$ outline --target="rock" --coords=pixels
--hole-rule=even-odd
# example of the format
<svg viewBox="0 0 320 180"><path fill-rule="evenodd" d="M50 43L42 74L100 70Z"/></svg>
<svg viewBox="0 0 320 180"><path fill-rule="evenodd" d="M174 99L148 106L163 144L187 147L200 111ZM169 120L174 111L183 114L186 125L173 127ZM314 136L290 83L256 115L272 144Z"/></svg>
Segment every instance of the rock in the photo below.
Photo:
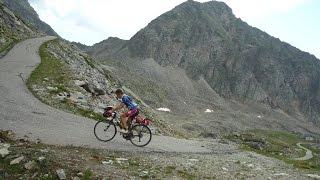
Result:
<svg viewBox="0 0 320 180"><path fill-rule="evenodd" d="M25 169L30 170L34 168L36 164L36 162L34 161L30 161L24 165Z"/></svg>
<svg viewBox="0 0 320 180"><path fill-rule="evenodd" d="M56 170L57 175L60 180L64 180L67 179L65 172L63 169L60 169Z"/></svg>
<svg viewBox="0 0 320 180"><path fill-rule="evenodd" d="M71 97L73 96L69 97L69 99L71 102L72 103L77 103L78 101L79 100L75 97Z"/></svg>
<svg viewBox="0 0 320 180"><path fill-rule="evenodd" d="M111 160L107 161L102 161L102 164L107 164L108 165L113 164L113 161Z"/></svg>
<svg viewBox="0 0 320 180"><path fill-rule="evenodd" d="M285 173L278 173L274 174L274 176L289 176L289 174Z"/></svg>
<svg viewBox="0 0 320 180"><path fill-rule="evenodd" d="M229 144L229 142L228 141L224 139L220 139L218 142L218 143L225 144Z"/></svg>
<svg viewBox="0 0 320 180"><path fill-rule="evenodd" d="M84 174L82 172L78 172L80 173L77 173L78 178L79 177L83 177Z"/></svg>
<svg viewBox="0 0 320 180"><path fill-rule="evenodd" d="M78 177L73 177L70 179L75 180L80 180L80 178Z"/></svg>
<svg viewBox="0 0 320 180"><path fill-rule="evenodd" d="M98 88L94 88L94 90L93 94L97 96L105 95L106 93L106 91L102 89Z"/></svg>
<svg viewBox="0 0 320 180"><path fill-rule="evenodd" d="M248 164L247 167L252 168L255 166L252 164Z"/></svg>
<svg viewBox="0 0 320 180"><path fill-rule="evenodd" d="M315 174L306 174L307 177L317 180L320 180L320 176Z"/></svg>
<svg viewBox="0 0 320 180"><path fill-rule="evenodd" d="M10 154L10 151L8 149L10 146L10 144L8 144L0 143L0 154L2 158L3 156L3 158L9 154Z"/></svg>
<svg viewBox="0 0 320 180"><path fill-rule="evenodd" d="M49 78L45 78L42 80L46 81L49 81Z"/></svg>
<svg viewBox="0 0 320 180"><path fill-rule="evenodd" d="M76 80L74 81L75 85L80 86L82 86L86 84L86 82L84 81L78 80Z"/></svg>
<svg viewBox="0 0 320 180"><path fill-rule="evenodd" d="M67 97L60 94L59 94L55 97L53 98L60 100L58 101L62 101L66 99Z"/></svg>
<svg viewBox="0 0 320 180"><path fill-rule="evenodd" d="M87 83L84 84L79 87L81 87L89 93L93 93L93 88Z"/></svg>
<svg viewBox="0 0 320 180"><path fill-rule="evenodd" d="M128 161L128 159L124 158L116 158L116 161L120 164L124 161Z"/></svg>
<svg viewBox="0 0 320 180"><path fill-rule="evenodd" d="M246 142L244 143L255 149L259 150L263 150L265 148L266 144L261 142Z"/></svg>
<svg viewBox="0 0 320 180"><path fill-rule="evenodd" d="M40 152L44 153L48 153L50 151L47 149L41 149Z"/></svg>
<svg viewBox="0 0 320 180"><path fill-rule="evenodd" d="M142 177L147 177L149 173L148 171L142 171L139 176Z"/></svg>
<svg viewBox="0 0 320 180"><path fill-rule="evenodd" d="M39 163L40 162L41 162L45 160L45 157L41 156L38 158Z"/></svg>
<svg viewBox="0 0 320 180"><path fill-rule="evenodd" d="M199 160L197 159L188 159L188 161L193 162L199 162Z"/></svg>
<svg viewBox="0 0 320 180"><path fill-rule="evenodd" d="M24 156L23 156L16 158L10 162L10 166L11 165L19 164L24 158Z"/></svg>
<svg viewBox="0 0 320 180"><path fill-rule="evenodd" d="M229 170L225 167L222 167L223 172L224 171L228 171Z"/></svg>
<svg viewBox="0 0 320 180"><path fill-rule="evenodd" d="M55 91L59 89L57 87L53 87L49 86L45 88L50 91Z"/></svg>

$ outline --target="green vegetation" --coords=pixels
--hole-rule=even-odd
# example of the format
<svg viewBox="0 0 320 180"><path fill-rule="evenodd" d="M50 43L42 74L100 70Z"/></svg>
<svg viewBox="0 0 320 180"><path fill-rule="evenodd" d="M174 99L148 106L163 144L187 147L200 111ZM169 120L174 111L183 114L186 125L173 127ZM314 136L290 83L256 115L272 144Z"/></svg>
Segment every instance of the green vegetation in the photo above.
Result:
<svg viewBox="0 0 320 180"><path fill-rule="evenodd" d="M83 178L82 176L81 180L88 180L93 179L93 172L89 169L87 169L84 173Z"/></svg>
<svg viewBox="0 0 320 180"><path fill-rule="evenodd" d="M244 133L240 135L230 135L226 136L226 138L239 143L242 144L242 149L248 151L252 151L269 157L273 157L283 161L290 164L293 164L294 167L320 172L320 149L313 147L314 143L310 142L304 140L300 135L292 133L280 131L260 130L252 130ZM313 153L314 157L310 160L302 161L294 160L294 158L300 157L304 156L306 152L297 147L297 143L302 143L304 147L309 148ZM249 142L264 142L265 146L260 147L262 148L257 148L251 145Z"/></svg>
<svg viewBox="0 0 320 180"><path fill-rule="evenodd" d="M91 58L87 56L81 55L80 53L80 56L84 58L86 62L90 67L95 68L94 62L93 62L92 58Z"/></svg>
<svg viewBox="0 0 320 180"><path fill-rule="evenodd" d="M53 57L46 49L49 43L57 43L58 40L54 40L43 44L40 48L40 52L41 62L39 66L33 71L27 83L29 87L32 85L36 85L42 82L45 78L49 78L50 80L50 84L52 84L62 86L69 83L71 77L71 73L68 69L64 64L63 62Z"/></svg>
<svg viewBox="0 0 320 180"><path fill-rule="evenodd" d="M196 176L193 175L188 172L189 171L183 170L179 170L177 171L179 175L180 176L185 179L191 180L192 179L196 179Z"/></svg>
<svg viewBox="0 0 320 180"><path fill-rule="evenodd" d="M59 47L59 40L53 40L43 44L40 48L40 52L41 62L38 67L34 70L27 81L27 85L31 92L39 99L45 103L51 106L86 117L97 120L101 120L103 117L101 114L93 112L92 110L81 109L69 100L65 100L61 101L54 99L52 99L52 95L57 95L60 93L71 93L73 88L71 85L71 80L75 79L71 71L64 62L56 58L50 53L48 52L47 48L49 44ZM52 87L52 90L49 91L49 94L45 94L41 95L41 96L34 91L34 87L39 87L43 88Z"/></svg>
<svg viewBox="0 0 320 180"><path fill-rule="evenodd" d="M11 49L14 45L15 43L16 45L16 41L11 41L7 43L0 47L0 53L6 52Z"/></svg>

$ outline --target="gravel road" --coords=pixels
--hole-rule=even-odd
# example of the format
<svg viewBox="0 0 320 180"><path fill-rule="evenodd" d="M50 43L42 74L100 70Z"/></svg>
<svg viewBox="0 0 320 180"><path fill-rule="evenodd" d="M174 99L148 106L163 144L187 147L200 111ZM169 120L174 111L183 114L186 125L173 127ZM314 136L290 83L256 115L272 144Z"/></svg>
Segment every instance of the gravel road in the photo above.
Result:
<svg viewBox="0 0 320 180"><path fill-rule="evenodd" d="M305 156L298 158L294 158L294 160L299 160L303 161L308 160L313 158L313 156L312 151L302 146L301 143L297 143L297 146L302 149L306 151L306 152Z"/></svg>

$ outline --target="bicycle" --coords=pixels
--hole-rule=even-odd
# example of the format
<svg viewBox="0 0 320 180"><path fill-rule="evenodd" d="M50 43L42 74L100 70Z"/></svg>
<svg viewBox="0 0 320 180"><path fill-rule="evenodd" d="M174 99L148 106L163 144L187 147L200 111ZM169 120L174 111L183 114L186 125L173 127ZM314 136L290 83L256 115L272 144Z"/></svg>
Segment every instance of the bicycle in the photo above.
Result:
<svg viewBox="0 0 320 180"><path fill-rule="evenodd" d="M136 115L132 117L132 119L127 134L122 134L122 137L127 140L131 140L129 141L134 145L138 147L143 147L149 144L152 138L152 133L148 125L150 125L151 121L151 120L143 118L138 115ZM117 133L117 127L121 128L120 127L120 123L119 116L117 112L112 112L114 113L110 113L107 115L103 115L107 118L97 122L94 127L94 134L96 138L100 141L105 142L111 141L115 136ZM106 112L110 110L110 106L105 109Z"/></svg>

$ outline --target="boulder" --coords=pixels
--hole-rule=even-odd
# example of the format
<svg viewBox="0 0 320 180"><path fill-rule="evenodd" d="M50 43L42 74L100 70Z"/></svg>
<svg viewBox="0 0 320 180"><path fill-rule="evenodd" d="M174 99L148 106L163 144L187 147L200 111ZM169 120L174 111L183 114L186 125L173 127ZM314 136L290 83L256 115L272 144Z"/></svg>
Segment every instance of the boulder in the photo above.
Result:
<svg viewBox="0 0 320 180"><path fill-rule="evenodd" d="M82 86L86 84L86 82L84 81L78 80L76 80L74 81L75 85L80 86Z"/></svg>
<svg viewBox="0 0 320 180"><path fill-rule="evenodd" d="M25 169L30 170L31 170L36 166L36 162L34 161L30 161L24 165Z"/></svg>
<svg viewBox="0 0 320 180"><path fill-rule="evenodd" d="M0 153L1 157L3 157L7 156L10 152L8 149L10 146L10 144L6 144L0 143Z"/></svg>
<svg viewBox="0 0 320 180"><path fill-rule="evenodd" d="M64 180L67 179L65 172L63 169L60 169L56 170L57 175L60 180Z"/></svg>
<svg viewBox="0 0 320 180"><path fill-rule="evenodd" d="M11 165L19 164L24 158L24 156L23 156L16 158L10 162L10 166Z"/></svg>

